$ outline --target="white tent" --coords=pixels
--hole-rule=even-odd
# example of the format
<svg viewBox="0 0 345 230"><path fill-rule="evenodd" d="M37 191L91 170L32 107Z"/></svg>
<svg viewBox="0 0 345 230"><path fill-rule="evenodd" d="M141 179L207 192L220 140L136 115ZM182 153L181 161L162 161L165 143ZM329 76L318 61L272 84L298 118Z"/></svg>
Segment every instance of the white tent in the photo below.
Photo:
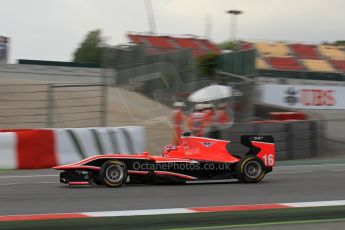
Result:
<svg viewBox="0 0 345 230"><path fill-rule="evenodd" d="M232 89L230 86L218 85L212 85L200 89L196 91L188 97L188 100L195 103L200 103L205 102L218 100L230 97L232 96Z"/></svg>

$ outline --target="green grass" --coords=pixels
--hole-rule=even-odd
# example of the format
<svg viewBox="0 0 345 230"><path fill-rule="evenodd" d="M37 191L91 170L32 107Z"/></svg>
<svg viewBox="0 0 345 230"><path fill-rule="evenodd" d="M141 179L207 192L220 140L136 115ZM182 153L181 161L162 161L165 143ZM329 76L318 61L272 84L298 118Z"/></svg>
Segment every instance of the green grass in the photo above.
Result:
<svg viewBox="0 0 345 230"><path fill-rule="evenodd" d="M334 219L323 219L317 220L313 219L309 220L305 220L293 221L294 220L288 221L284 221L278 222L280 221L275 222L263 223L243 224L231 225L219 225L213 226L199 227L183 228L179 228L167 229L170 230L196 230L221 229L237 228L260 227L271 226L286 225L295 224L293 225L300 224L313 224L324 223L337 222L341 222L345 221L345 218L338 218Z"/></svg>
<svg viewBox="0 0 345 230"><path fill-rule="evenodd" d="M0 174L2 174L10 170L4 169L0 169Z"/></svg>

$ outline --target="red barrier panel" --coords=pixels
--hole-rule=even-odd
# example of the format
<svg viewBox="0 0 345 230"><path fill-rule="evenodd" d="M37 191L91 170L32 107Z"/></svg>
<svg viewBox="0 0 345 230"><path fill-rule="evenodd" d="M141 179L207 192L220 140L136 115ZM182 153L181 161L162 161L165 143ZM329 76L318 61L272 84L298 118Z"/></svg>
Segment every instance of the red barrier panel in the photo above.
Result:
<svg viewBox="0 0 345 230"><path fill-rule="evenodd" d="M54 134L52 130L31 130L27 131L21 131L17 132L17 160L18 168L23 169L30 169L49 168L57 165L57 162L55 150L55 141Z"/></svg>
<svg viewBox="0 0 345 230"><path fill-rule="evenodd" d="M270 112L271 119L276 120L284 121L285 120L307 120L307 115L301 112Z"/></svg>

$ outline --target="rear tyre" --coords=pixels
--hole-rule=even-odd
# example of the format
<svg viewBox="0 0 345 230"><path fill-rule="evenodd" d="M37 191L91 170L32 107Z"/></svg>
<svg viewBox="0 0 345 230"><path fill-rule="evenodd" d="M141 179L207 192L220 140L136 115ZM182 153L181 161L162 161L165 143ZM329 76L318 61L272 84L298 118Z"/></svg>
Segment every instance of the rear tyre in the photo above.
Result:
<svg viewBox="0 0 345 230"><path fill-rule="evenodd" d="M123 185L126 181L128 174L125 163L124 163L120 161L112 160L108 160L110 161L105 162L101 167L99 175L99 179L101 183L109 187L119 187Z"/></svg>
<svg viewBox="0 0 345 230"><path fill-rule="evenodd" d="M263 163L258 157L254 156L244 156L238 163L236 166L236 170L238 175L238 177L241 182L254 183L260 182L264 177L266 173L265 167Z"/></svg>

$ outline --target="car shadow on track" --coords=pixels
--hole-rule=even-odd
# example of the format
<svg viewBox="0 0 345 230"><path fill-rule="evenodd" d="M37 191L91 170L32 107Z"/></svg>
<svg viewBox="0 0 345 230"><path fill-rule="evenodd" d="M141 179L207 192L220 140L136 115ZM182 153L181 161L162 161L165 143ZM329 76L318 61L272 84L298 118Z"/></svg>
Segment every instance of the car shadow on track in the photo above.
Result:
<svg viewBox="0 0 345 230"><path fill-rule="evenodd" d="M261 184L270 184L274 182L272 179L268 180L262 181L258 183L244 183L236 180L230 181L202 181L195 183L182 183L184 184L179 183L175 184L169 183L162 183L142 184L134 184L128 183L120 187L116 187L115 189L121 189L128 187L132 188L139 187L156 187L154 186L160 187L158 186L170 187L201 186L220 185L224 185L228 184L229 185L233 184L237 184L245 186L249 186ZM63 185L59 186L60 188L73 189L89 189L104 188L108 188L107 186L103 185L97 185L93 184L95 185Z"/></svg>

